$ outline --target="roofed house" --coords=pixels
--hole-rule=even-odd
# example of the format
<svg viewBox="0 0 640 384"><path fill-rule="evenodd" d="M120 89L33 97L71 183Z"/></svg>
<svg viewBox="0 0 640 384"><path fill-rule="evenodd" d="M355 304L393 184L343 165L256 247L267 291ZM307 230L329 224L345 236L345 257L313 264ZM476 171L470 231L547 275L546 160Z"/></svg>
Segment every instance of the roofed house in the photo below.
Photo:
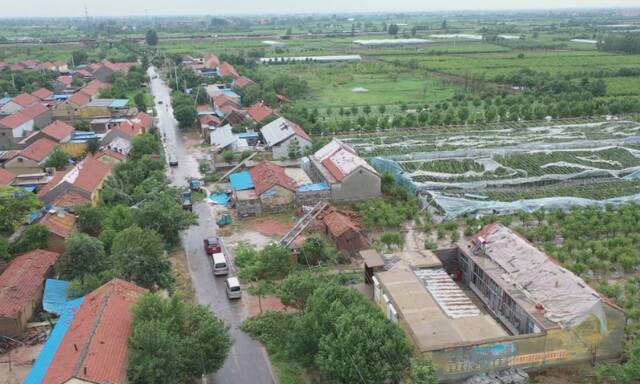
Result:
<svg viewBox="0 0 640 384"><path fill-rule="evenodd" d="M34 119L28 115L19 111L0 119L0 150L16 149L20 148L20 142L34 130Z"/></svg>
<svg viewBox="0 0 640 384"><path fill-rule="evenodd" d="M311 146L312 142L308 134L298 125L283 117L281 117L263 126L260 131L268 148L272 150L274 159L284 159L289 158L289 150L292 143L297 141L300 155L304 153L305 149Z"/></svg>
<svg viewBox="0 0 640 384"><path fill-rule="evenodd" d="M83 383L88 384L100 383L119 384L127 384L127 371L129 359L129 339L133 331L133 307L146 291L145 289L120 279L113 279L84 297L76 312L69 329L64 335L41 382L43 384Z"/></svg>
<svg viewBox="0 0 640 384"><path fill-rule="evenodd" d="M361 232L361 223L356 213L352 211L339 210L335 208L330 208L324 212L319 217L325 228L325 235L334 243L339 250L350 256L356 256L359 251L369 248L369 243L367 239Z"/></svg>
<svg viewBox="0 0 640 384"><path fill-rule="evenodd" d="M66 90L72 86L73 82L73 76L66 75L63 75L59 76L51 82L51 87L53 88L54 92L61 92Z"/></svg>
<svg viewBox="0 0 640 384"><path fill-rule="evenodd" d="M94 78L103 82L109 82L113 81L113 77L114 73L119 72L126 75L131 67L138 64L131 62L127 62L113 63L107 60L102 60L97 66L93 72Z"/></svg>
<svg viewBox="0 0 640 384"><path fill-rule="evenodd" d="M75 128L69 124L62 121L55 121L50 124L40 131L41 134L59 143L65 143L70 141L75 131Z"/></svg>
<svg viewBox="0 0 640 384"><path fill-rule="evenodd" d="M27 107L33 104L40 102L40 99L28 93L22 93L12 98L11 100L0 107L0 114L11 114L18 111L22 110Z"/></svg>
<svg viewBox="0 0 640 384"><path fill-rule="evenodd" d="M45 88L41 88L30 94L42 100L47 100L53 98L54 94L53 92Z"/></svg>
<svg viewBox="0 0 640 384"><path fill-rule="evenodd" d="M225 62L224 62L219 65L217 72L219 77L229 77L235 79L239 77L240 75L232 64Z"/></svg>
<svg viewBox="0 0 640 384"><path fill-rule="evenodd" d="M94 79L80 89L80 91L90 96L91 101L99 96L99 92L103 89L111 88L111 84L101 81L97 79Z"/></svg>
<svg viewBox="0 0 640 384"><path fill-rule="evenodd" d="M258 123L262 122L269 117L274 115L274 111L267 105L263 101L259 101L250 106L247 111L248 114L252 119Z"/></svg>
<svg viewBox="0 0 640 384"><path fill-rule="evenodd" d="M112 118L125 117L129 110L128 105L130 100L126 99L110 99L94 98L79 108L81 118L89 120L100 118Z"/></svg>
<svg viewBox="0 0 640 384"><path fill-rule="evenodd" d="M0 276L0 335L16 336L21 334L29 320L40 305L42 298L45 280L52 275L54 267L59 258L59 253L39 249L16 257Z"/></svg>
<svg viewBox="0 0 640 384"><path fill-rule="evenodd" d="M45 185L38 193L38 197L49 205L67 193L75 192L86 199L92 204L96 204L98 202L103 183L110 174L112 167L108 164L93 158L86 158L76 165L67 169L67 170L56 173L50 182Z"/></svg>
<svg viewBox="0 0 640 384"><path fill-rule="evenodd" d="M331 186L331 200L336 201L354 201L374 198L381 196L381 178L378 172L362 158L357 155L354 149L339 140L335 139L311 155L306 167L308 172L314 182L325 182Z"/></svg>
<svg viewBox="0 0 640 384"><path fill-rule="evenodd" d="M47 249L53 251L61 253L65 252L65 241L77 230L76 225L76 216L62 209L61 209L46 213L43 217L39 219L37 223L45 226L49 231L49 235L47 239Z"/></svg>
<svg viewBox="0 0 640 384"><path fill-rule="evenodd" d="M625 314L622 309L511 229L500 224L490 224L470 239L458 242L455 248L438 250L433 252L440 262L439 266L412 269L395 265L385 271L375 273L373 280L375 300L390 320L400 325L422 355L432 360L442 382L457 382L478 374L517 368L530 371L556 366L586 362L592 363L620 358L624 340Z"/></svg>
<svg viewBox="0 0 640 384"><path fill-rule="evenodd" d="M212 53L208 53L204 58L203 62L203 66L208 69L215 69L220 66L220 61L217 55L216 55Z"/></svg>
<svg viewBox="0 0 640 384"><path fill-rule="evenodd" d="M16 178L16 176L14 173L3 168L0 168L0 187L3 186L7 186L12 185Z"/></svg>
<svg viewBox="0 0 640 384"><path fill-rule="evenodd" d="M52 122L52 111L41 103L36 103L27 107L20 111L21 113L25 114L33 119L35 129L39 129L44 127Z"/></svg>
<svg viewBox="0 0 640 384"><path fill-rule="evenodd" d="M270 161L262 161L250 169L251 179L252 177L255 192L261 203L263 212L277 212L293 209L295 195L298 185L286 172L284 168Z"/></svg>
<svg viewBox="0 0 640 384"><path fill-rule="evenodd" d="M17 174L26 174L42 172L45 163L56 147L58 143L48 138L44 137L35 141L19 152L17 156L5 163L5 168Z"/></svg>
<svg viewBox="0 0 640 384"><path fill-rule="evenodd" d="M91 96L81 91L74 94L66 100L58 104L52 109L53 117L56 120L62 120L70 123L74 123L82 119L81 112L81 107L87 105L91 100Z"/></svg>
<svg viewBox="0 0 640 384"><path fill-rule="evenodd" d="M233 86L241 89L249 86L252 85L256 84L253 80L245 76L240 76L236 78L235 78L232 84Z"/></svg>

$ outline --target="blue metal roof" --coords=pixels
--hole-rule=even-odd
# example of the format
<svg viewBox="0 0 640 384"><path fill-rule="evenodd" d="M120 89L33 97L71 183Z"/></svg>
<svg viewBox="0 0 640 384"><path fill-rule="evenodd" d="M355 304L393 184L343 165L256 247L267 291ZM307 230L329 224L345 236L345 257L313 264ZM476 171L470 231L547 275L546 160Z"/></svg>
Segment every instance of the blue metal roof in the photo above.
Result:
<svg viewBox="0 0 640 384"><path fill-rule="evenodd" d="M67 301L65 309L52 331L46 343L40 353L32 368L23 384L41 384L55 356L60 345L71 325L75 317L76 313L82 304L84 297L82 297L68 302Z"/></svg>
<svg viewBox="0 0 640 384"><path fill-rule="evenodd" d="M0 98L0 105L2 105L8 103L13 98L9 97L3 97L5 98Z"/></svg>
<svg viewBox="0 0 640 384"><path fill-rule="evenodd" d="M223 89L223 93L228 96L233 97L241 98L239 97L241 96L237 94L237 93L230 89Z"/></svg>
<svg viewBox="0 0 640 384"><path fill-rule="evenodd" d="M219 117L224 117L224 113L222 111L221 112L219 108L215 107L214 109L214 113Z"/></svg>
<svg viewBox="0 0 640 384"><path fill-rule="evenodd" d="M38 185L22 185L21 187L25 190L29 192L33 192L37 189Z"/></svg>
<svg viewBox="0 0 640 384"><path fill-rule="evenodd" d="M209 196L209 199L216 203L223 205L225 205L230 201L230 197L227 193L219 192L218 193L214 193Z"/></svg>
<svg viewBox="0 0 640 384"><path fill-rule="evenodd" d="M65 100L71 97L73 95L69 94L55 94L54 97L57 100Z"/></svg>
<svg viewBox="0 0 640 384"><path fill-rule="evenodd" d="M69 281L51 279L47 279L45 285L43 300L43 309L48 312L53 313L59 316L63 314L66 308L68 298L67 293L67 289L70 283Z"/></svg>
<svg viewBox="0 0 640 384"><path fill-rule="evenodd" d="M258 138L259 136L257 132L242 132L244 133L239 133L238 136L240 138Z"/></svg>
<svg viewBox="0 0 640 384"><path fill-rule="evenodd" d="M129 100L127 99L114 99L110 105L111 108L121 108L126 107L129 102Z"/></svg>
<svg viewBox="0 0 640 384"><path fill-rule="evenodd" d="M238 191L250 189L254 188L254 184L251 175L249 171L242 171L234 173L229 176L232 189Z"/></svg>
<svg viewBox="0 0 640 384"><path fill-rule="evenodd" d="M323 183L319 183L303 185L298 188L298 192L307 192L318 191L329 190L330 188L329 184L325 182L321 182Z"/></svg>

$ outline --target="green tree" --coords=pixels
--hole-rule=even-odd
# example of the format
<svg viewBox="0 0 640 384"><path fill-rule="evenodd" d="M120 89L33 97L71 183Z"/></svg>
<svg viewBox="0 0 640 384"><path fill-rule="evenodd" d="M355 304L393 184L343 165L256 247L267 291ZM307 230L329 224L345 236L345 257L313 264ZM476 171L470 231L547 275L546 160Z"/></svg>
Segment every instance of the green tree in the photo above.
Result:
<svg viewBox="0 0 640 384"><path fill-rule="evenodd" d="M288 149L288 155L289 159L294 160L299 158L302 156L299 141L295 138L293 138L289 144Z"/></svg>
<svg viewBox="0 0 640 384"><path fill-rule="evenodd" d="M196 120L197 116L197 112L195 108L191 105L182 105L174 110L174 115L179 124L180 128L188 128L192 127Z"/></svg>
<svg viewBox="0 0 640 384"><path fill-rule="evenodd" d="M290 274L284 278L280 286L280 296L283 304L296 308L300 310L304 310L308 299L318 287L322 285L327 280L324 276L308 271L299 271Z"/></svg>
<svg viewBox="0 0 640 384"><path fill-rule="evenodd" d="M387 232L381 235L380 240L387 248L392 248L390 247L395 246L399 248L403 247L405 242L405 238L402 233L396 232Z"/></svg>
<svg viewBox="0 0 640 384"><path fill-rule="evenodd" d="M87 141L87 152L91 154L94 154L99 150L100 146L98 139L92 138Z"/></svg>
<svg viewBox="0 0 640 384"><path fill-rule="evenodd" d="M11 234L21 224L25 223L28 215L42 207L42 203L35 194L26 192L23 188L7 186L0 186L0 233Z"/></svg>
<svg viewBox="0 0 640 384"><path fill-rule="evenodd" d="M389 24L387 31L390 35L395 36L398 34L399 30L399 28L397 24Z"/></svg>
<svg viewBox="0 0 640 384"><path fill-rule="evenodd" d="M145 155L149 155L151 154L158 153L160 148L160 144L157 138L153 134L149 133L144 133L133 138L132 145L130 153L131 158L135 160L141 158Z"/></svg>
<svg viewBox="0 0 640 384"><path fill-rule="evenodd" d="M172 287L174 280L171 270L171 264L164 252L162 239L155 231L134 226L120 232L115 236L111 250L113 267L115 276L135 283L143 287L151 289Z"/></svg>
<svg viewBox="0 0 640 384"><path fill-rule="evenodd" d="M145 39L147 44L151 46L156 46L158 42L158 36L156 31L151 29L146 32L146 36Z"/></svg>
<svg viewBox="0 0 640 384"><path fill-rule="evenodd" d="M436 373L435 368L431 360L417 359L412 359L411 364L411 370L410 379L413 384L437 384L438 380Z"/></svg>
<svg viewBox="0 0 640 384"><path fill-rule="evenodd" d="M57 170L62 170L66 168L70 163L70 158L68 154L64 152L61 148L57 147L51 154L48 158L45 163L45 167L51 167Z"/></svg>
<svg viewBox="0 0 640 384"><path fill-rule="evenodd" d="M222 155L223 159L226 163L229 163L233 162L235 155L233 152L229 150L225 150Z"/></svg>
<svg viewBox="0 0 640 384"><path fill-rule="evenodd" d="M146 102L145 95L141 92L139 92L135 94L134 98L134 102L136 106L136 108L140 111L145 112L147 107Z"/></svg>
<svg viewBox="0 0 640 384"><path fill-rule="evenodd" d="M310 266L311 265L317 265L323 263L328 263L333 264L337 263L339 259L338 250L329 243L325 237L316 234L308 237L303 244L300 250L299 263Z"/></svg>
<svg viewBox="0 0 640 384"><path fill-rule="evenodd" d="M88 205L82 205L84 206L77 207L76 210L78 226L79 231L86 233L92 236L98 236L102 229L102 224L104 212L103 208L95 207Z"/></svg>
<svg viewBox="0 0 640 384"><path fill-rule="evenodd" d="M131 355L129 367L129 378L134 383L152 384L161 382L174 384L190 382L197 377L217 371L224 363L232 344L227 328L206 307L188 302L177 296L167 299L163 298L156 294L147 294L140 299L134 309L134 318L133 333L130 339Z"/></svg>
<svg viewBox="0 0 640 384"><path fill-rule="evenodd" d="M290 250L278 243L272 243L268 245L260 251L257 250L252 246L242 242L237 248L236 253L236 264L240 269L240 273L241 277L254 281L261 280L272 280L281 279L287 275L292 267Z"/></svg>
<svg viewBox="0 0 640 384"><path fill-rule="evenodd" d="M162 236L165 242L171 245L176 244L179 240L179 232L197 223L197 217L194 213L184 210L179 203L177 197L174 193L166 191L158 193L152 198L142 203L135 211L133 217L135 223L142 228L152 229Z"/></svg>
<svg viewBox="0 0 640 384"><path fill-rule="evenodd" d="M106 265L104 246L100 240L84 233L71 235L65 242L65 251L61 259L59 267L60 272L65 278L72 279L78 279L83 283L86 275L96 274L104 270Z"/></svg>
<svg viewBox="0 0 640 384"><path fill-rule="evenodd" d="M378 108L378 112L383 115L386 111L386 106L381 104Z"/></svg>
<svg viewBox="0 0 640 384"><path fill-rule="evenodd" d="M24 253L39 249L47 249L47 243L50 233L46 226L39 224L33 224L28 227L17 242L13 246L12 253Z"/></svg>

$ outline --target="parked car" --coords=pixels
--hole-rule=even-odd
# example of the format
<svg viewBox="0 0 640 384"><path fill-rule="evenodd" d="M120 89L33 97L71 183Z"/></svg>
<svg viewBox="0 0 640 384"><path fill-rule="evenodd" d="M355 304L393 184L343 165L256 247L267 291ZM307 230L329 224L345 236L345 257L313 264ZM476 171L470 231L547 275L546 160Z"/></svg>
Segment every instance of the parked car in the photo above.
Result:
<svg viewBox="0 0 640 384"><path fill-rule="evenodd" d="M204 247L207 254L207 255L211 255L217 253L221 253L222 251L220 242L218 237L215 236L204 239Z"/></svg>
<svg viewBox="0 0 640 384"><path fill-rule="evenodd" d="M242 291L237 277L230 277L225 280L226 293L229 300L230 299L240 299L242 296Z"/></svg>
<svg viewBox="0 0 640 384"><path fill-rule="evenodd" d="M192 201L192 195L191 191L186 191L182 193L181 200L182 204L182 208L186 210L192 211L193 204Z"/></svg>
<svg viewBox="0 0 640 384"><path fill-rule="evenodd" d="M177 167L178 165L178 161L177 157L173 154L171 154L170 153L168 163L169 161L169 166L173 167Z"/></svg>
<svg viewBox="0 0 640 384"><path fill-rule="evenodd" d="M158 104L162 105L164 103L162 102L164 101L160 100L159 99Z"/></svg>
<svg viewBox="0 0 640 384"><path fill-rule="evenodd" d="M218 275L227 275L229 270L228 264L226 258L223 253L216 253L212 255L213 263L213 274L217 276Z"/></svg>

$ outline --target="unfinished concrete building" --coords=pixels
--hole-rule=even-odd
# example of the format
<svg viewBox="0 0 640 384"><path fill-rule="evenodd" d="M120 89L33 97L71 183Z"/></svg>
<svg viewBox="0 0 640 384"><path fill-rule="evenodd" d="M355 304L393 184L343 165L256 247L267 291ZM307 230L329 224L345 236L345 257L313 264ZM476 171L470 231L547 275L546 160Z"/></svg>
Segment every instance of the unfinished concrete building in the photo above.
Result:
<svg viewBox="0 0 640 384"><path fill-rule="evenodd" d="M375 301L384 309L389 319L399 324L413 341L417 349L424 357L432 359L442 382L453 382L480 373L516 368L535 370L557 365L615 359L621 356L624 336L625 314L622 309L587 285L583 280L561 266L523 238L506 227L494 223L486 227L471 240L459 242L457 248L435 251L441 265L435 267L418 269L397 265L375 274L373 280Z"/></svg>

